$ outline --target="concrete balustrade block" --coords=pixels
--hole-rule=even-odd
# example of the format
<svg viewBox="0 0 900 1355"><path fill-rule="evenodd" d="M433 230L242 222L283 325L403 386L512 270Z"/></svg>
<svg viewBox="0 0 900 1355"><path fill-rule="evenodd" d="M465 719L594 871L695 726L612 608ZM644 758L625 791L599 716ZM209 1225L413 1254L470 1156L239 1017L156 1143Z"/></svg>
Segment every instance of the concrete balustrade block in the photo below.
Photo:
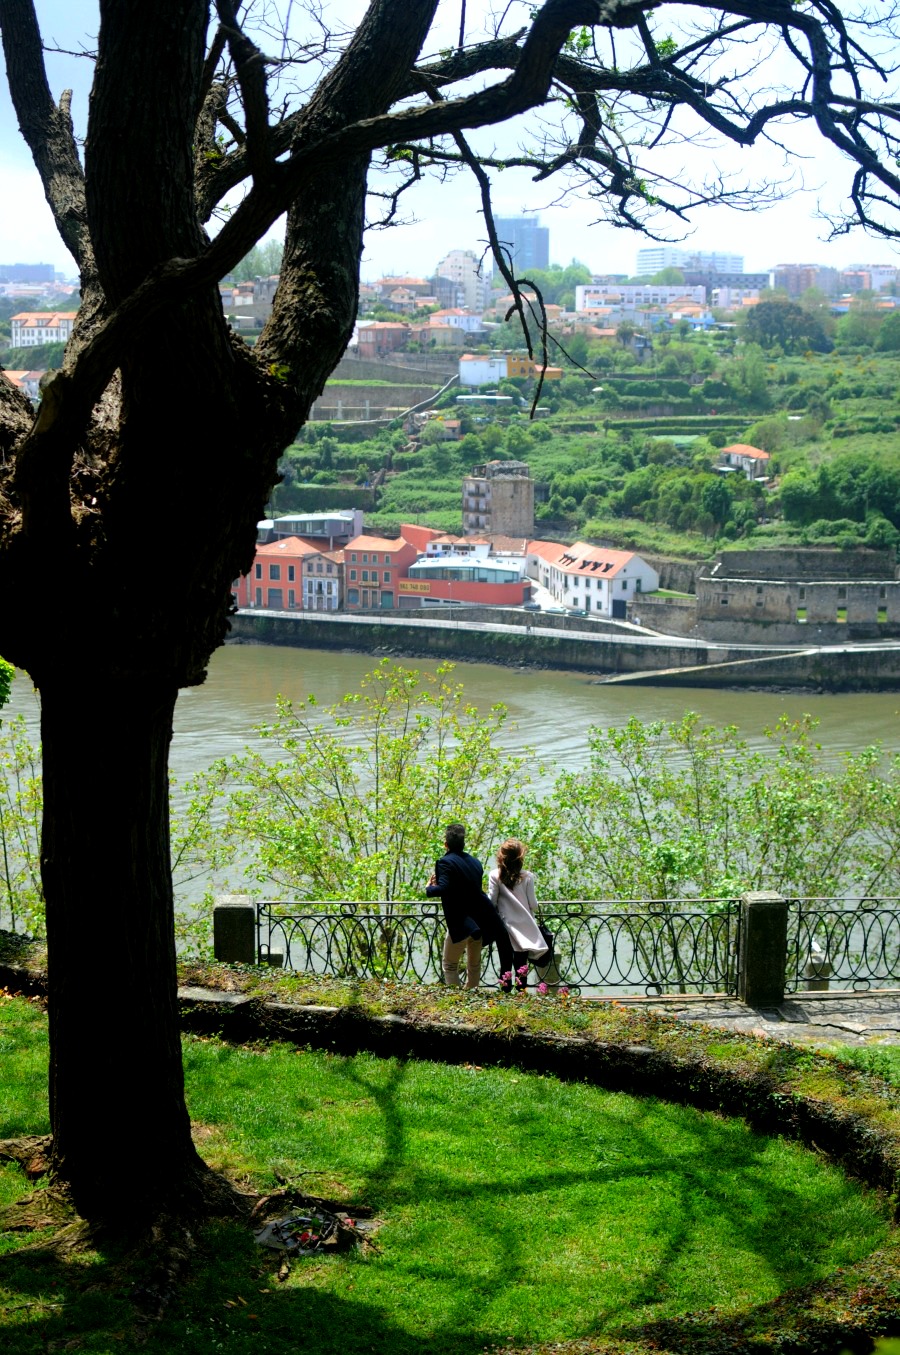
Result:
<svg viewBox="0 0 900 1355"><path fill-rule="evenodd" d="M213 930L214 952L216 960L228 963L240 963L253 964L257 963L256 944L256 906L247 895L223 895L217 897L213 911Z"/></svg>
<svg viewBox="0 0 900 1355"><path fill-rule="evenodd" d="M745 893L741 900L740 964L738 989L740 998L751 1007L779 1007L784 1000L787 950L787 901L779 894L768 890Z"/></svg>

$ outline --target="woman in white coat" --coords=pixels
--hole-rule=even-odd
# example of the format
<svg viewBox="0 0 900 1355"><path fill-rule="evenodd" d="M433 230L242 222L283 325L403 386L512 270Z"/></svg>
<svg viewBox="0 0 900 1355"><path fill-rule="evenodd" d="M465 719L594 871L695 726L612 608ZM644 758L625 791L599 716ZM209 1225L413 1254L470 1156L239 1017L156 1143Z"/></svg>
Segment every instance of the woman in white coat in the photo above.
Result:
<svg viewBox="0 0 900 1355"><path fill-rule="evenodd" d="M508 991L514 985L523 989L526 985L526 974L519 971L533 961L545 966L551 962L552 954L535 918L537 903L532 872L524 869L524 859L527 849L521 841L510 838L502 844L497 854L497 866L490 872L488 894L498 912L509 936L514 952L513 972L508 979L501 975L501 987Z"/></svg>

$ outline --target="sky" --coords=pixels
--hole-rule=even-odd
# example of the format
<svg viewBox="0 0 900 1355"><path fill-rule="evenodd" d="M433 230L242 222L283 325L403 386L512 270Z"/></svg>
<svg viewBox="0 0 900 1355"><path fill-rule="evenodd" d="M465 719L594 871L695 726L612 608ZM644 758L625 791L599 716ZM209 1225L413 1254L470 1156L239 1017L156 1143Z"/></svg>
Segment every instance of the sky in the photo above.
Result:
<svg viewBox="0 0 900 1355"><path fill-rule="evenodd" d="M741 212L723 206L698 208L689 226L660 220L656 226L663 236L701 250L723 250L744 255L746 271L764 271L781 262L812 262L840 267L869 262L900 263L900 249L858 231L831 243L821 211L838 208L846 196L852 174L847 162L808 128L790 134L790 158L771 144L750 150L712 145L697 137L666 152L663 171L677 179L683 172L699 177L721 171L762 186L791 177L793 190L786 199L767 209ZM428 275L451 248L482 250L487 239L476 187L467 174L443 184L428 182L403 199L406 225L367 233L362 268L364 281L391 274ZM525 171L509 170L495 177L494 208L500 217L535 211L550 231L550 260L565 265L577 258L595 272L634 273L637 250L652 242L638 232L597 223L598 207L578 194L557 203L557 191L547 184L533 184ZM70 275L75 269L57 235L4 86L0 92L0 262L42 261ZM95 0L36 0L45 43L74 51L91 46L97 24ZM71 55L47 54L48 74L55 97L68 86L74 89L73 111L79 133L85 130L92 63ZM508 154L534 130L522 125L473 135L474 145ZM440 49L459 20L459 0L443 0L431 48ZM364 9L363 0L343 0L331 7L350 25ZM487 20L493 0L468 0L469 24ZM292 7L294 0L279 0L283 7Z"/></svg>

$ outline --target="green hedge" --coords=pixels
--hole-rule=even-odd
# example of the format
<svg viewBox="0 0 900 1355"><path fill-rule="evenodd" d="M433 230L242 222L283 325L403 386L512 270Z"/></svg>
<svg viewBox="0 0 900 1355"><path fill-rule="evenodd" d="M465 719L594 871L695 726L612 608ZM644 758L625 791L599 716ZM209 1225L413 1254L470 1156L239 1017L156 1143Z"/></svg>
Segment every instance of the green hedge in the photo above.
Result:
<svg viewBox="0 0 900 1355"><path fill-rule="evenodd" d="M278 514L293 512L326 512L332 510L359 508L370 511L375 507L375 495L373 489L360 486L300 484L284 485L274 486L270 501L270 510Z"/></svg>

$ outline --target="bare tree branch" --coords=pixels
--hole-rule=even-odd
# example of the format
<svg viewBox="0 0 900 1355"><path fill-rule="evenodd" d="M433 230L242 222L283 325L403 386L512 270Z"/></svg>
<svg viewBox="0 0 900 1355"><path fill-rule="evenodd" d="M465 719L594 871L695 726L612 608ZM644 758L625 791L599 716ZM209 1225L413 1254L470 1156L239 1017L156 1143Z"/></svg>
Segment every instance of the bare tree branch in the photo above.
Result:
<svg viewBox="0 0 900 1355"><path fill-rule="evenodd" d="M221 27L227 39L241 92L246 124L246 143L249 165L255 180L262 181L268 179L273 161L265 64L262 52L239 25L234 0L216 0Z"/></svg>

